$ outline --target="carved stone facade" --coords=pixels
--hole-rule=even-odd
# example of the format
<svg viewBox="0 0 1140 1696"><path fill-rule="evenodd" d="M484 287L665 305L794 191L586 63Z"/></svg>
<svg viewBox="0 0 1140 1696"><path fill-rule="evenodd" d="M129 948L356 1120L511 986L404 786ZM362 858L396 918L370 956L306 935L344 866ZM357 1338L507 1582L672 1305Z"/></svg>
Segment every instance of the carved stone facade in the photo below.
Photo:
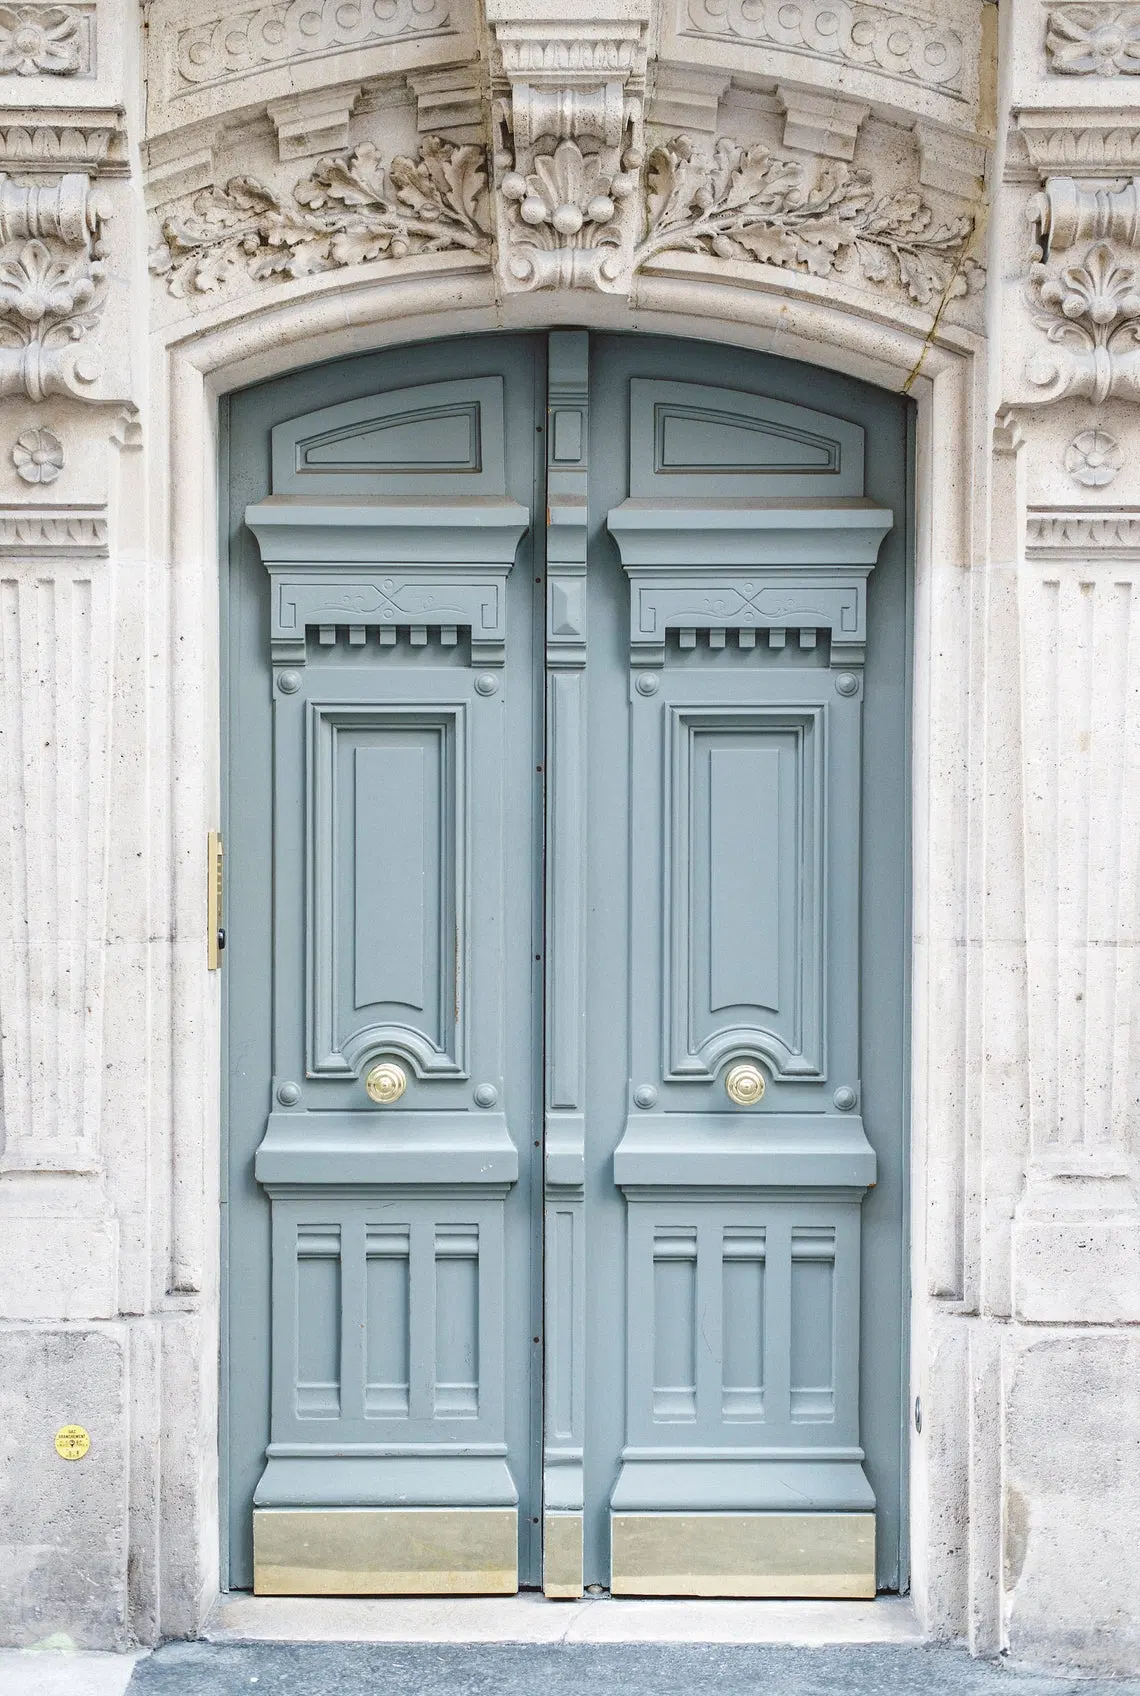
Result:
<svg viewBox="0 0 1140 1696"><path fill-rule="evenodd" d="M1139 1659L1140 1128L1135 1080L1140 1039L1140 642L1140 5L986 0L594 0L149 0L145 20L132 0L22 0L0 7L0 1045L3 1115L0 1167L0 1426L13 1435L0 1501L0 1638L24 1644L58 1631L97 1648L195 1633L217 1581L219 996L204 950L203 850L219 811L217 396L352 351L443 335L564 324L692 335L840 369L916 401L911 1332L911 1542L914 1606L926 1634L1029 1662L1127 1672ZM75 1472L65 1537L41 1495L56 1407L87 1422L106 1463Z"/></svg>

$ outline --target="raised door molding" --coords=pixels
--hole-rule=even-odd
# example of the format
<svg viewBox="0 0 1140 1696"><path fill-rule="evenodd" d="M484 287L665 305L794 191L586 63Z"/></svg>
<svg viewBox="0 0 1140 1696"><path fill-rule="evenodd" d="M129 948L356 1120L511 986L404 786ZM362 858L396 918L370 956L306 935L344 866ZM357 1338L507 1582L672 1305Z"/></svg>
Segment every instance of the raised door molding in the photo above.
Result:
<svg viewBox="0 0 1140 1696"><path fill-rule="evenodd" d="M863 497L863 432L860 427L785 403L696 384L635 381L631 383L631 493L606 519L631 585L630 648L634 665L661 666L670 630L691 646L699 630L722 645L729 632L741 647L753 647L762 634L771 646L783 646L791 629L804 646L830 632L832 665L860 665L866 638L866 581L894 515Z"/></svg>

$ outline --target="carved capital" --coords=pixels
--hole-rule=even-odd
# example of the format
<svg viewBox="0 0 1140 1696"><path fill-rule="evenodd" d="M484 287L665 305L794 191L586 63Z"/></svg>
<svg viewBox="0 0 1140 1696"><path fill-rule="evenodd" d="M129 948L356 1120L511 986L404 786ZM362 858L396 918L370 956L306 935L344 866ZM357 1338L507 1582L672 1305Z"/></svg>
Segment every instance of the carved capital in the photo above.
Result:
<svg viewBox="0 0 1140 1696"><path fill-rule="evenodd" d="M640 219L638 172L644 157L645 17L506 18L501 2L488 7L497 49L492 78L496 225L501 283L508 292L549 287L590 287L625 293L629 286Z"/></svg>

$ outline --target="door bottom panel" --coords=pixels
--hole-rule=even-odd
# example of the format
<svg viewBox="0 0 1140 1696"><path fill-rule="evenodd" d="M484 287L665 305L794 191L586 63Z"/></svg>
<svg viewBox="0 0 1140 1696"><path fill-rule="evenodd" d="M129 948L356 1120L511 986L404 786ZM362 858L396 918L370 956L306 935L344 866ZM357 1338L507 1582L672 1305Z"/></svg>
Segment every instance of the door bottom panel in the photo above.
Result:
<svg viewBox="0 0 1140 1696"><path fill-rule="evenodd" d="M734 1514L614 1513L611 1518L613 1594L635 1596L845 1599L873 1599L876 1594L874 1513Z"/></svg>
<svg viewBox="0 0 1140 1696"><path fill-rule="evenodd" d="M259 1595L301 1595L514 1594L518 1588L518 1517L516 1509L401 1509L341 1508L333 1509L254 1509L254 1592Z"/></svg>

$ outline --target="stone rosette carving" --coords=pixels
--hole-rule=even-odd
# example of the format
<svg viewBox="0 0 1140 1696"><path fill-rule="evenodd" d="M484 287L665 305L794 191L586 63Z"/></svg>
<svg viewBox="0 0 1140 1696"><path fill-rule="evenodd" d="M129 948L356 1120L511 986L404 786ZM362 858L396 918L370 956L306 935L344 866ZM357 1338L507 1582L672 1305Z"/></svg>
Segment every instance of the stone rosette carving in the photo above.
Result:
<svg viewBox="0 0 1140 1696"><path fill-rule="evenodd" d="M1070 5L1050 11L1047 18L1045 45L1050 70L1058 75L1108 77L1140 74L1140 5Z"/></svg>
<svg viewBox="0 0 1140 1696"><path fill-rule="evenodd" d="M831 159L811 164L778 156L763 145L744 146L727 138L717 142L710 156L700 156L686 137L652 150L647 161L648 226L634 256L637 266L671 249L705 253L727 260L754 260L823 277L847 271L874 285L896 284L918 305L930 307L980 286L982 268L967 252L975 228L969 215L940 220L916 191L881 193L866 173Z"/></svg>
<svg viewBox="0 0 1140 1696"><path fill-rule="evenodd" d="M818 58L835 59L903 80L917 82L952 94L961 91L965 47L958 31L894 9L839 0L735 0L688 0L687 12L679 26L680 33L756 42Z"/></svg>
<svg viewBox="0 0 1140 1696"><path fill-rule="evenodd" d="M333 51L401 38L449 32L451 28L451 0L287 0L283 3L259 5L196 23L178 34L175 50L176 73L184 87L194 88L249 74L266 66L322 56Z"/></svg>
<svg viewBox="0 0 1140 1696"><path fill-rule="evenodd" d="M45 427L36 427L20 434L14 443L11 452L11 458L19 476L25 482L33 485L55 482L64 466L64 454L62 442L55 432Z"/></svg>
<svg viewBox="0 0 1140 1696"><path fill-rule="evenodd" d="M489 256L491 243L485 156L482 148L426 137L416 158L395 157L386 168L373 144L366 142L347 153L321 159L313 172L295 184L290 200L283 200L267 185L252 176L234 176L223 185L200 191L187 214L170 214L162 223L162 242L151 251L149 265L175 296L214 292L240 270L257 279L272 277L296 278L368 261L456 249Z"/></svg>
<svg viewBox="0 0 1140 1696"><path fill-rule="evenodd" d="M76 9L67 6L19 5L0 5L0 76L74 75L82 69L84 41L82 16Z"/></svg>
<svg viewBox="0 0 1140 1696"><path fill-rule="evenodd" d="M100 360L87 341L104 311L106 281L100 230L109 210L84 174L66 174L50 187L24 186L0 174L0 398L21 395L36 402L52 394L85 398L101 374Z"/></svg>
<svg viewBox="0 0 1140 1696"><path fill-rule="evenodd" d="M1112 482L1123 465L1124 457L1119 444L1114 437L1099 429L1090 429L1078 433L1065 451L1064 460L1065 469L1075 481L1085 487L1104 487Z"/></svg>

